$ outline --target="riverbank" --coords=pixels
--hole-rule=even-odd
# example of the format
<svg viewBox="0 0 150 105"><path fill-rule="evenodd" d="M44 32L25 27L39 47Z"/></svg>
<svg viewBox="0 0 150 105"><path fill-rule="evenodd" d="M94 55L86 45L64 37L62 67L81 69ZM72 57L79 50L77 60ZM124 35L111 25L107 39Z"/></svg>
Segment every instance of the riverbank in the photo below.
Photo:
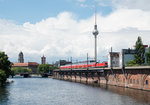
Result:
<svg viewBox="0 0 150 105"><path fill-rule="evenodd" d="M13 83L15 81L12 79L8 78L6 81L6 83Z"/></svg>
<svg viewBox="0 0 150 105"><path fill-rule="evenodd" d="M4 84L7 84L15 82L13 80L13 79L8 78ZM0 85L1 86L2 86L1 82Z"/></svg>

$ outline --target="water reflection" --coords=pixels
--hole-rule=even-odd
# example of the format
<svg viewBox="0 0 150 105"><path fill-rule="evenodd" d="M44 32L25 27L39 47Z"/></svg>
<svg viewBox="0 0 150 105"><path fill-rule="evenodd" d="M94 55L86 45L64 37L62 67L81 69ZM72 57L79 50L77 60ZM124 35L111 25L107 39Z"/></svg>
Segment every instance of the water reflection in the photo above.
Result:
<svg viewBox="0 0 150 105"><path fill-rule="evenodd" d="M150 92L146 91L143 91L135 89L126 88L113 86L108 86L107 90L112 92L115 93L116 93L120 95L128 96L132 98L137 100L139 102L144 103L142 102L146 103L149 103L150 105L150 99L149 101L150 97Z"/></svg>
<svg viewBox="0 0 150 105"><path fill-rule="evenodd" d="M137 89L128 88L120 87L109 85L103 85L91 84L87 84L94 87L98 87L104 91L107 91L118 94L122 96L128 96L134 99L138 102L142 104L142 105L148 103L146 104L150 105L150 91L145 91ZM121 100L124 101L124 98Z"/></svg>
<svg viewBox="0 0 150 105"><path fill-rule="evenodd" d="M9 93L8 89L8 85L6 88L6 86L2 86L1 88L0 86L0 105L4 105L3 104L5 105L8 100Z"/></svg>
<svg viewBox="0 0 150 105"><path fill-rule="evenodd" d="M0 87L0 105L150 105L150 92L125 88L112 86L100 85L100 87L84 85L83 84L70 82L52 79L46 78L45 79L39 78L16 78L13 83L8 85L5 87Z"/></svg>

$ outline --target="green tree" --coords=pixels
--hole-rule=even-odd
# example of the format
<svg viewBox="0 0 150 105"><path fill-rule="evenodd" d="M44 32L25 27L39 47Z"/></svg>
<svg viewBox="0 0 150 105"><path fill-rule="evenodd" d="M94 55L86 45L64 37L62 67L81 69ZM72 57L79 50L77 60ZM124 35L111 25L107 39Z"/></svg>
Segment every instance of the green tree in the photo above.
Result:
<svg viewBox="0 0 150 105"><path fill-rule="evenodd" d="M53 71L54 69L58 69L60 68L54 65L53 66Z"/></svg>
<svg viewBox="0 0 150 105"><path fill-rule="evenodd" d="M28 73L32 73L32 69L29 69L28 67L27 71Z"/></svg>
<svg viewBox="0 0 150 105"><path fill-rule="evenodd" d="M0 69L0 85L3 85L5 82L7 78L6 75L5 71Z"/></svg>
<svg viewBox="0 0 150 105"><path fill-rule="evenodd" d="M2 83L4 83L9 76L10 74L11 76L11 67L12 63L8 60L8 56L3 52L0 52L0 74L1 72L0 77L1 78L0 81Z"/></svg>
<svg viewBox="0 0 150 105"><path fill-rule="evenodd" d="M15 68L11 68L12 73L16 74L19 73L31 73L32 71L32 69L21 67L13 67Z"/></svg>
<svg viewBox="0 0 150 105"><path fill-rule="evenodd" d="M145 63L145 49L143 45L141 37L138 37L137 41L136 42L136 54L134 56L134 61L137 63L135 64L139 64L140 65Z"/></svg>
<svg viewBox="0 0 150 105"><path fill-rule="evenodd" d="M52 66L48 64L40 64L38 67L38 73L42 74L43 73L50 73L48 72L52 71Z"/></svg>
<svg viewBox="0 0 150 105"><path fill-rule="evenodd" d="M138 66L138 64L135 64L137 63L133 60L126 62L126 65L129 66Z"/></svg>
<svg viewBox="0 0 150 105"><path fill-rule="evenodd" d="M146 54L146 62L149 66L150 64L150 47L149 45L148 52Z"/></svg>
<svg viewBox="0 0 150 105"><path fill-rule="evenodd" d="M4 52L0 52L0 69L5 71L6 75L6 77L10 77L9 76L11 72L11 63L8 59L8 57Z"/></svg>

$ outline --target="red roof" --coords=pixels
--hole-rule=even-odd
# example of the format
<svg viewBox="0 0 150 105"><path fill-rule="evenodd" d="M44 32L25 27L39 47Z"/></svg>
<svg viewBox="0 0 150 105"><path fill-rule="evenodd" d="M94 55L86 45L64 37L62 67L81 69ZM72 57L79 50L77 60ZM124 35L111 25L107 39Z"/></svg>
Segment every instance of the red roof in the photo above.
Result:
<svg viewBox="0 0 150 105"><path fill-rule="evenodd" d="M40 65L36 62L29 62L25 63L13 63L13 65L11 66L20 67L25 66L23 67L30 66L36 66Z"/></svg>

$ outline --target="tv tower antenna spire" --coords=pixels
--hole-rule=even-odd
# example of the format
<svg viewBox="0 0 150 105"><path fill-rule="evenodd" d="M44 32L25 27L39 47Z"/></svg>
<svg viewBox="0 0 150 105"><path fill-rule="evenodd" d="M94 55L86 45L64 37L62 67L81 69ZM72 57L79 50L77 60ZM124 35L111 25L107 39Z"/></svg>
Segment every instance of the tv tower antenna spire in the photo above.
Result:
<svg viewBox="0 0 150 105"><path fill-rule="evenodd" d="M96 1L95 3L95 26L97 23L96 24L97 15L97 11L96 8L97 10L96 5Z"/></svg>
<svg viewBox="0 0 150 105"><path fill-rule="evenodd" d="M93 34L95 38L95 50L94 48L95 55L94 60L95 58L95 62L97 62L97 36L99 33L97 29L97 15L96 11L97 13L96 6L96 1L95 4L95 22Z"/></svg>

